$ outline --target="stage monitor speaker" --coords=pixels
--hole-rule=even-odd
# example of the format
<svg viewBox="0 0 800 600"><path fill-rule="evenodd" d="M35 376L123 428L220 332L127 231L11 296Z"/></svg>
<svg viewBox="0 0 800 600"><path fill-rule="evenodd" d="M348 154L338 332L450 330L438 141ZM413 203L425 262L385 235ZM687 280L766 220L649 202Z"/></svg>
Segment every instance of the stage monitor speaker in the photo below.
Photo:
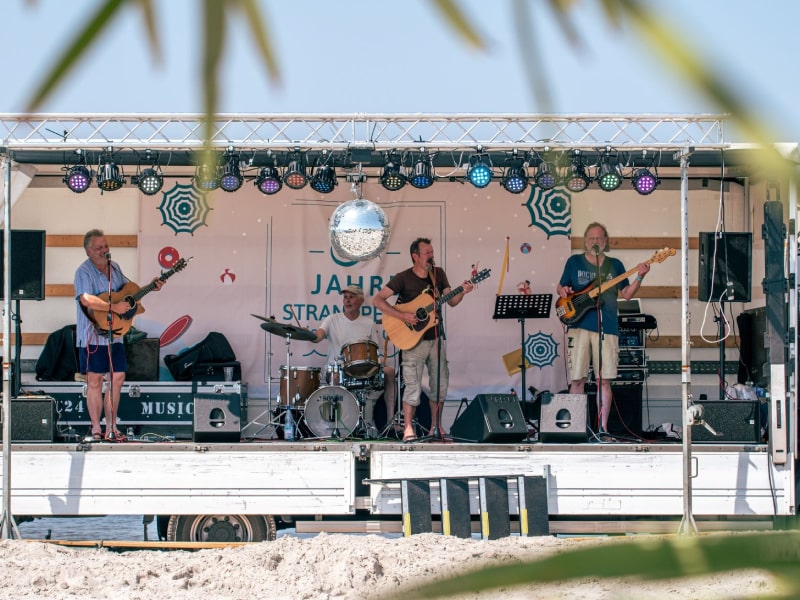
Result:
<svg viewBox="0 0 800 600"><path fill-rule="evenodd" d="M752 234L748 232L699 232L698 300L704 301L750 302L752 283Z"/></svg>
<svg viewBox="0 0 800 600"><path fill-rule="evenodd" d="M586 394L544 394L542 398L539 438L542 443L578 443L587 442L586 420L587 398Z"/></svg>
<svg viewBox="0 0 800 600"><path fill-rule="evenodd" d="M45 442L52 443L55 437L56 415L56 407L54 398L47 396L39 396L26 398L12 398L11 407L11 442ZM0 441L2 438L2 427L0 427Z"/></svg>
<svg viewBox="0 0 800 600"><path fill-rule="evenodd" d="M37 230L11 230L11 239L10 287L12 300L45 300L44 277L45 271L45 231ZM0 265L4 265L4 232L0 229ZM4 277L4 270L0 267L0 299L4 299L5 282Z"/></svg>
<svg viewBox="0 0 800 600"><path fill-rule="evenodd" d="M692 441L700 443L758 443L760 439L761 420L760 415L760 401L720 400L722 401L704 401L700 402L704 409L703 419L720 435L716 437L702 425L692 425Z"/></svg>
<svg viewBox="0 0 800 600"><path fill-rule="evenodd" d="M515 395L507 394L479 394L456 419L451 427L450 435L457 441L508 443L520 442L527 437L528 431L519 401Z"/></svg>
<svg viewBox="0 0 800 600"><path fill-rule="evenodd" d="M241 399L239 394L195 394L193 406L193 442L213 442L224 443L239 442L241 435Z"/></svg>

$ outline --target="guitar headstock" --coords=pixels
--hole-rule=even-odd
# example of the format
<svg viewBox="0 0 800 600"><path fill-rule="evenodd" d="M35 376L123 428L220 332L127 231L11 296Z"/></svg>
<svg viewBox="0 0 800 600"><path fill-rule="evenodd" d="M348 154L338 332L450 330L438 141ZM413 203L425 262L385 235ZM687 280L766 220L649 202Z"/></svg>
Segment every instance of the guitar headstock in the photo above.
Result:
<svg viewBox="0 0 800 600"><path fill-rule="evenodd" d="M659 251L655 252L651 260L652 262L656 262L660 263L664 262L667 258L676 254L675 249L666 247Z"/></svg>
<svg viewBox="0 0 800 600"><path fill-rule="evenodd" d="M485 268L472 277L470 280L473 284L484 280L488 278L491 273L491 269Z"/></svg>

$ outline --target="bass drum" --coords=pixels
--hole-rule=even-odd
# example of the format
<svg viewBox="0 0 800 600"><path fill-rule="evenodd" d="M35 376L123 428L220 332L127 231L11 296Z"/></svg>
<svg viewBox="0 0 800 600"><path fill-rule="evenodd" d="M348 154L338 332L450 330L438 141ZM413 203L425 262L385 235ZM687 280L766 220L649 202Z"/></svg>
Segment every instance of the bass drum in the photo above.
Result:
<svg viewBox="0 0 800 600"><path fill-rule="evenodd" d="M349 437L358 426L359 416L359 407L355 396L345 388L337 386L325 386L314 391L306 401L305 406L304 420L307 427L315 436L323 438L338 437L342 438Z"/></svg>

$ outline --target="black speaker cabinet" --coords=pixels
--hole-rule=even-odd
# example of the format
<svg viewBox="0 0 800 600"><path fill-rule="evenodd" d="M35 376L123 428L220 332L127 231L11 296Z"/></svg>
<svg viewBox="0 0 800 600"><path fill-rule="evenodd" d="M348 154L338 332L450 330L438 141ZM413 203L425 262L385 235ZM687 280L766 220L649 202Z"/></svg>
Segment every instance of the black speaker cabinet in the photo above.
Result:
<svg viewBox="0 0 800 600"><path fill-rule="evenodd" d="M239 394L195 394L193 410L193 442L217 442L222 443L239 442L241 433L241 402Z"/></svg>
<svg viewBox="0 0 800 600"><path fill-rule="evenodd" d="M755 385L765 387L769 384L770 375L769 371L770 367L768 358L767 337L766 306L742 311L737 317L737 324L739 328L740 340L740 356L738 376L738 382L743 384L750 382Z"/></svg>
<svg viewBox="0 0 800 600"><path fill-rule="evenodd" d="M47 396L40 396L28 398L12 398L11 405L11 442L45 442L52 443L55 437L56 415L56 407L54 398ZM0 428L0 439L2 439L2 428Z"/></svg>
<svg viewBox="0 0 800 600"><path fill-rule="evenodd" d="M703 401L698 403L704 407L704 419L720 436L715 436L702 425L692 425L692 441L700 443L758 443L760 439L761 420L760 415L760 401L738 400L723 400L719 401Z"/></svg>
<svg viewBox="0 0 800 600"><path fill-rule="evenodd" d="M159 380L159 372L160 342L158 338L145 338L130 344L125 344L126 357L128 367L126 373L126 381L146 381L150 382Z"/></svg>
<svg viewBox="0 0 800 600"><path fill-rule="evenodd" d="M12 300L44 300L45 249L46 231L34 230L11 230L11 239L10 287ZM0 265L4 264L4 231L0 230ZM0 268L0 299L4 299L4 273Z"/></svg>
<svg viewBox="0 0 800 600"><path fill-rule="evenodd" d="M583 394L543 394L542 399L539 438L542 443L581 443L587 441L586 420L587 396Z"/></svg>
<svg viewBox="0 0 800 600"><path fill-rule="evenodd" d="M630 383L616 384L612 382L613 403L609 414L608 425L608 432L614 435L625 436L639 436L642 432L642 407L643 385ZM587 384L585 388L588 404L589 423L592 427L596 427L598 423L597 418L596 384Z"/></svg>
<svg viewBox="0 0 800 600"><path fill-rule="evenodd" d="M698 299L703 302L724 300L722 301L751 302L752 255L752 234L748 232L699 232ZM727 293L729 283L733 292L732 297Z"/></svg>
<svg viewBox="0 0 800 600"><path fill-rule="evenodd" d="M527 426L517 397L510 394L479 394L456 419L451 428L450 434L456 441L512 443L521 441L527 437Z"/></svg>

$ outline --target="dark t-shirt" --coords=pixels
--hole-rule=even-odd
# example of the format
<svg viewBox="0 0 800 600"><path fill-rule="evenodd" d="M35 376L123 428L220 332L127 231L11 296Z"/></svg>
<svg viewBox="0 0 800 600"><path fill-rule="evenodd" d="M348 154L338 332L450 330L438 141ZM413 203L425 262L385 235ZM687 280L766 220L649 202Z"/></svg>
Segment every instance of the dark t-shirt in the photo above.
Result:
<svg viewBox="0 0 800 600"><path fill-rule="evenodd" d="M411 267L410 268L397 274L387 283L387 287L398 295L397 304L407 303L415 299L422 293L427 293L438 298L442 293L443 290L449 288L450 285L446 275L440 267L434 267L436 286L435 294L432 293L432 279L428 276L421 278L416 275ZM429 340L435 339L438 334L439 327L441 326L441 316L440 318L440 324L426 331L422 339Z"/></svg>

